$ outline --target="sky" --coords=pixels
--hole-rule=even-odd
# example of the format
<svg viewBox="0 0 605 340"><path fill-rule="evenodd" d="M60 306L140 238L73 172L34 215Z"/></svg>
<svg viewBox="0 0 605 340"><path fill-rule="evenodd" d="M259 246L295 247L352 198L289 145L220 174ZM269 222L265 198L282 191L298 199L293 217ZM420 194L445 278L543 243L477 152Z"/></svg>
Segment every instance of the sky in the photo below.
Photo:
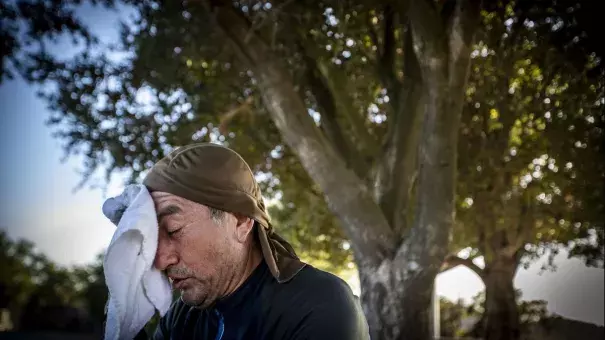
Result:
<svg viewBox="0 0 605 340"><path fill-rule="evenodd" d="M45 103L35 95L37 89L19 79L3 83L0 87L0 153L2 160L0 167L0 228L8 231L9 236L14 239L24 238L33 241L39 250L53 260L63 265L85 264L90 262L108 246L115 228L102 214L101 207L107 197L119 194L122 188L118 180L108 184L106 193L99 189L84 188L74 192L75 188L81 179L78 169L82 169L82 159L73 156L61 162L64 155L60 141L52 137L53 130L45 125L45 121L50 115ZM558 270L539 275L541 261L527 270L520 269L515 280L516 287L523 290L523 300L541 299L548 301L548 311L569 318L604 325L604 312L605 306L603 269L586 268L580 260L566 260L566 253L557 256ZM437 293L452 300L461 298L467 301L483 289L482 283L474 273L463 267L458 267L440 275L436 281ZM119 17L116 12L87 7L79 12L92 30L108 43L117 39ZM357 292L359 283L353 278L351 285Z"/></svg>

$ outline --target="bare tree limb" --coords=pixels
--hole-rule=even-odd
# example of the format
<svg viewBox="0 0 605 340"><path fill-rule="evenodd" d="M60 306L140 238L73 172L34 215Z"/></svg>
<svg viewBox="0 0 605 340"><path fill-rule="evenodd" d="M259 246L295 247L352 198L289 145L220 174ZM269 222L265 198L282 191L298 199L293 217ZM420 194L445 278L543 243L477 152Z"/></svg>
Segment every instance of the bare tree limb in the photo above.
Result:
<svg viewBox="0 0 605 340"><path fill-rule="evenodd" d="M400 12L406 15L410 23L414 39L414 49L418 57L423 73L424 78L426 78L439 69L443 69L447 66L443 57L448 55L448 51L446 31L436 7L435 2L430 0L414 0L416 1L402 2L400 5Z"/></svg>
<svg viewBox="0 0 605 340"><path fill-rule="evenodd" d="M454 12L448 21L447 32L449 39L448 44L449 56L448 75L450 87L458 91L451 96L458 99L454 102L453 110L462 110L464 98L466 80L467 80L470 67L470 55L475 34L476 28L479 25L481 0L458 0L455 5Z"/></svg>
<svg viewBox="0 0 605 340"><path fill-rule="evenodd" d="M306 74L307 80L311 80L316 85L312 92L320 104L330 110L327 122L331 132L343 135L343 146L347 145L348 153L347 164L351 166L360 178L365 179L369 172L371 162L378 153L378 145L377 140L370 132L365 122L366 116L358 111L348 89L348 78L344 70L333 65L329 67L321 58L316 46L301 43L299 47L310 72ZM349 136L345 136L346 131L350 131ZM340 128L340 133L334 130Z"/></svg>
<svg viewBox="0 0 605 340"><path fill-rule="evenodd" d="M386 137L386 141L383 153L380 159L374 180L374 195L376 200L380 205L396 233L400 236L405 228L405 219L406 209L411 193L411 188L417 173L416 168L416 153L423 106L422 78L418 70L418 62L412 48L412 38L411 33L408 29L404 37L404 84L398 97L400 102L394 106L399 109L393 114Z"/></svg>
<svg viewBox="0 0 605 340"><path fill-rule="evenodd" d="M383 22L382 41L378 36L377 32L373 28L373 17L369 12L367 17L369 37L377 49L377 56L374 60L377 73L391 100L390 105L392 109L391 115L397 115L399 110L402 83L398 79L395 64L396 48L395 33L397 21L397 12L393 9L392 4L386 3L383 7ZM384 138L383 145L387 142L388 138ZM392 116L387 119L391 120Z"/></svg>
<svg viewBox="0 0 605 340"><path fill-rule="evenodd" d="M255 33L259 29L264 26L267 22L269 17L274 17L284 10L289 4L293 2L293 0L287 0L282 3L280 3L272 10L270 14L262 15L264 16L259 16L251 23L249 32L247 36L245 37L244 42L247 43L251 37L251 34Z"/></svg>
<svg viewBox="0 0 605 340"><path fill-rule="evenodd" d="M355 107L347 89L348 80L344 70L336 67L329 68L322 62L318 60L317 66L330 88L331 92L334 97L338 112L342 112L344 117L351 127L355 138L363 153L363 157L376 155L378 152L378 144L376 138L370 133L366 123L366 116L358 111Z"/></svg>
<svg viewBox="0 0 605 340"><path fill-rule="evenodd" d="M318 77L316 73L318 72L315 60L306 55L303 58L306 65L305 77L311 91L316 99L321 111L321 120L320 127L334 146L340 153L344 160L348 162L352 153L351 144L344 136L336 118L337 114L336 104L328 86L324 81L323 77Z"/></svg>
<svg viewBox="0 0 605 340"><path fill-rule="evenodd" d="M338 120L338 113L336 101L327 80L321 74L315 57L309 55L307 51L301 48L306 66L305 77L311 91L321 108L322 117L320 126L328 139L339 152L349 167L353 169L359 178L364 178L368 171L368 166L364 161L363 157L359 157L359 151L349 137L345 136L344 130Z"/></svg>
<svg viewBox="0 0 605 340"><path fill-rule="evenodd" d="M477 265L469 258L465 259L454 255L449 255L445 260L440 272L444 272L448 270L452 269L458 266L462 265L468 268L474 272L483 280L485 276L484 270Z"/></svg>

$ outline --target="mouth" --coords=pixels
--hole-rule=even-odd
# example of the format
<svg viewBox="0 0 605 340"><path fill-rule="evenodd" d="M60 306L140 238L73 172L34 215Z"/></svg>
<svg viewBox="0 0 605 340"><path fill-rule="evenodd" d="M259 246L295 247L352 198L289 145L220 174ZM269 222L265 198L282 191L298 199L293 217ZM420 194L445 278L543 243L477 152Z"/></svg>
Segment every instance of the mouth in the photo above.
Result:
<svg viewBox="0 0 605 340"><path fill-rule="evenodd" d="M172 284L174 288L180 289L180 288L182 285L188 278L171 278Z"/></svg>

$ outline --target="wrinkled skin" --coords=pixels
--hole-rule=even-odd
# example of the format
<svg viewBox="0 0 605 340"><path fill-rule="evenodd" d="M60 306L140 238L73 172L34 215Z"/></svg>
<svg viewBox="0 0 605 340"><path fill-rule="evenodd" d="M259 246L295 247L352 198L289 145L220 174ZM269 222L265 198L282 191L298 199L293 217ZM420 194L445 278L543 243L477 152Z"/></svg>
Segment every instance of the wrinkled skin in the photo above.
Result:
<svg viewBox="0 0 605 340"><path fill-rule="evenodd" d="M225 212L221 220L213 219L209 208L205 206L165 192L152 192L152 196L158 217L159 229L158 246L154 264L157 269L165 271L170 278L175 288L181 290L181 298L186 304L205 308L236 290L260 262L261 255L252 238L253 220Z"/></svg>

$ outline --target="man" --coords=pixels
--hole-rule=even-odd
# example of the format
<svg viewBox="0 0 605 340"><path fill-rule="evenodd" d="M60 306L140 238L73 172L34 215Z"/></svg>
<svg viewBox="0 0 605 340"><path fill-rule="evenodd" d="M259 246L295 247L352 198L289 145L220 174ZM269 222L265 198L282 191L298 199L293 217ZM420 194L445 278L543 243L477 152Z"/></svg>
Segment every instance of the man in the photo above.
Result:
<svg viewBox="0 0 605 340"><path fill-rule="evenodd" d="M175 289L180 290L181 297L161 320L153 339L264 339L295 340L310 339L370 339L367 324L357 300L346 283L334 275L319 270L301 262L290 245L273 231L258 185L247 163L233 150L213 144L194 144L176 150L157 163L143 181L153 197L159 224L159 237L155 266L169 276Z"/></svg>

